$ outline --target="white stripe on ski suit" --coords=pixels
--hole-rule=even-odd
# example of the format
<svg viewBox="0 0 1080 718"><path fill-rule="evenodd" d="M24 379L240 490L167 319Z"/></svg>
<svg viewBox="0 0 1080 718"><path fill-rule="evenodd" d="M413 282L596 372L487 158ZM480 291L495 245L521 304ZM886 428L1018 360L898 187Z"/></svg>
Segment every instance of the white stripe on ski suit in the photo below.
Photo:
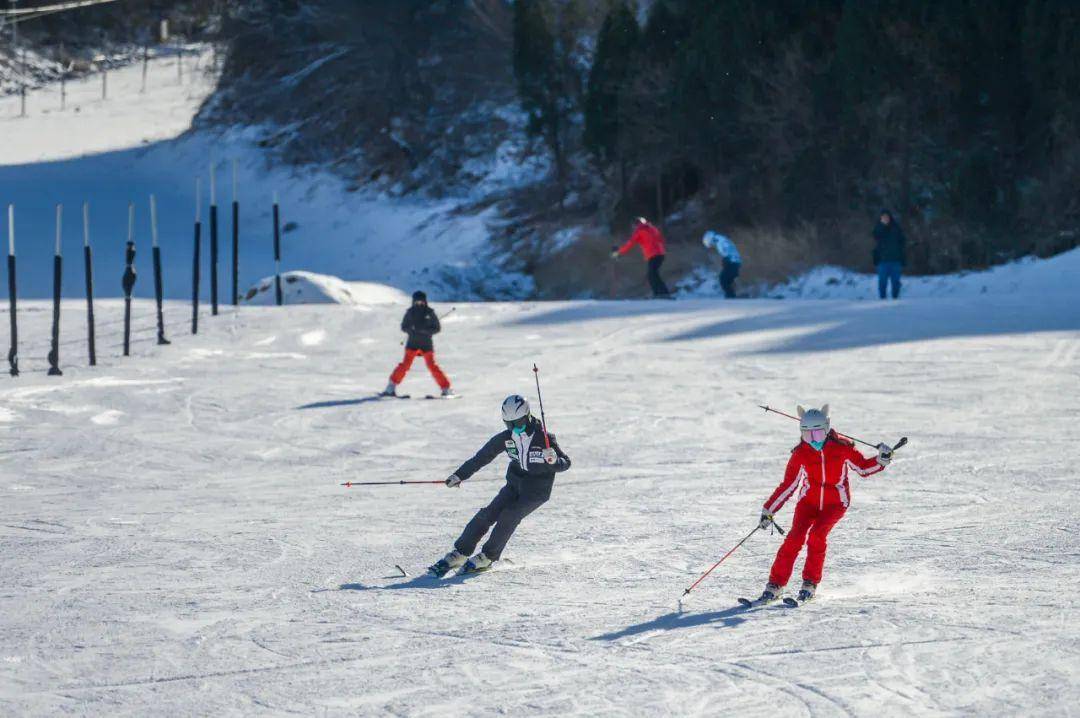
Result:
<svg viewBox="0 0 1080 718"><path fill-rule="evenodd" d="M519 434L511 432L513 440L518 451L518 460L521 467L527 474L528 468L529 449L531 445L533 436L523 432Z"/></svg>
<svg viewBox="0 0 1080 718"><path fill-rule="evenodd" d="M802 465L796 477L787 490L780 494L774 502L767 509L768 513L773 514L777 511L800 486L807 477L807 473L804 465ZM805 494L805 488L803 494L800 495L800 500Z"/></svg>

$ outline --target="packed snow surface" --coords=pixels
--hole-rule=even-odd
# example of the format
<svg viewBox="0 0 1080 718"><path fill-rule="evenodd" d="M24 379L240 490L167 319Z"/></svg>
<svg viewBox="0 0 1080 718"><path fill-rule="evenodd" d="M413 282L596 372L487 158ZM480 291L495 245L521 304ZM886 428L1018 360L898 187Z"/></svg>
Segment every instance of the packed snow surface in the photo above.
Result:
<svg viewBox="0 0 1080 718"><path fill-rule="evenodd" d="M64 378L41 374L49 309L38 301L21 308L24 376L0 379L0 576L0 715L676 715L817 716L1074 715L1080 702L1080 521L1078 515L1080 320L1074 292L872 302L772 300L458 305L436 340L441 362L464 397L458 401L424 401L436 387L419 363L402 387L415 400L373 399L400 354L398 324L405 305L244 307L204 320L196 338L183 331L186 303L168 304L171 346L158 348L141 332L131 359L116 356L117 301L102 303L98 320L108 324L97 369L84 367L80 304L65 305ZM911 438L886 474L853 482L853 506L833 533L819 599L799 609L737 610L735 598L760 593L780 537L758 532L680 605L682 590L751 530L799 435L793 422L758 409L763 402L791 411L796 403L830 403L836 428L871 441ZM535 398L532 363L541 369L547 422L575 463L557 479L551 502L525 520L494 572L436 582L418 577L501 486L503 458L456 490L437 485L344 488L342 481L441 480L502 427L497 407L511 391ZM136 303L139 330L150 327L152 307Z"/></svg>

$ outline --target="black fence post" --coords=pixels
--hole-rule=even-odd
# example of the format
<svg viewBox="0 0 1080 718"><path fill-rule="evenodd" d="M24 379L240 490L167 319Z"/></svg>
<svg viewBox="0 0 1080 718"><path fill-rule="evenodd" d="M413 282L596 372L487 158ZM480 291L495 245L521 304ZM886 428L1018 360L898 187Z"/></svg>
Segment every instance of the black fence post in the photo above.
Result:
<svg viewBox="0 0 1080 718"><path fill-rule="evenodd" d="M192 334L197 334L198 330L200 275L201 233L201 180L196 177L194 240L193 263L193 271L192 320Z"/></svg>
<svg viewBox="0 0 1080 718"><path fill-rule="evenodd" d="M237 163L235 158L232 163L232 277L232 304L237 307L239 295L238 287L239 267L239 210L237 176Z"/></svg>
<svg viewBox="0 0 1080 718"><path fill-rule="evenodd" d="M171 344L165 337L163 310L163 287L161 257L161 253L158 240L158 231L156 201L155 195L151 194L150 199L152 254L157 320L157 345L166 345Z"/></svg>
<svg viewBox="0 0 1080 718"><path fill-rule="evenodd" d="M17 348L18 344L17 319L16 307L17 303L15 242L14 205L8 205L9 250L7 262L9 293L10 341L10 346L8 354L9 370L11 376L19 376Z"/></svg>
<svg viewBox="0 0 1080 718"><path fill-rule="evenodd" d="M212 316L218 315L218 275L219 255L218 232L218 218L216 198L216 164L211 161L210 170L210 213L209 217L210 223L210 274L211 312Z"/></svg>
<svg viewBox="0 0 1080 718"><path fill-rule="evenodd" d="M130 356L131 306L132 293L136 280L136 273L134 265L135 255L134 228L134 205L129 203L129 229L125 252L125 269L122 279L122 284L125 300L123 349L123 356Z"/></svg>
<svg viewBox="0 0 1080 718"><path fill-rule="evenodd" d="M51 346L48 356L49 367L48 376L61 376L62 372L59 367L60 302L61 300L62 268L61 241L62 233L62 204L57 204L56 209L56 238L53 273L54 286L53 291L53 310L51 340Z"/></svg>
<svg viewBox="0 0 1080 718"><path fill-rule="evenodd" d="M278 197L277 192L275 192L273 206L273 226L274 248L275 270L275 291L276 305L280 307L283 303L283 295L281 279L280 263L281 259L280 232L280 217Z"/></svg>
<svg viewBox="0 0 1080 718"><path fill-rule="evenodd" d="M92 253L89 235L89 204L84 202L83 207L84 251L85 277L87 308L88 342L89 366L96 366L95 326L93 300L93 284Z"/></svg>

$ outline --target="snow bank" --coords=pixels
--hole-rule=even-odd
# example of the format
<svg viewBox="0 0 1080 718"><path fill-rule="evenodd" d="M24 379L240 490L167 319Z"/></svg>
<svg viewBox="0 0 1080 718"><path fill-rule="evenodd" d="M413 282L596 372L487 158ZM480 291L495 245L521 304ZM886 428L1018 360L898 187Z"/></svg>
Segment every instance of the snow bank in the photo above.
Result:
<svg viewBox="0 0 1080 718"><path fill-rule="evenodd" d="M928 276L903 276L902 281L902 297L907 298L956 296L971 297L988 294L1001 295L1018 294L1077 293L1080 286L1080 247L1053 257L1044 259L1029 257L982 271ZM777 285L753 287L748 291L755 296L782 299L840 299L855 300L878 299L877 275L861 273L835 266L822 266ZM702 267L680 284L680 297L710 297L721 293L715 271Z"/></svg>
<svg viewBox="0 0 1080 718"><path fill-rule="evenodd" d="M408 304L409 296L395 288L380 284L365 282L346 282L336 277L301 271L282 273L283 300L285 304L340 304L354 306L364 306L382 304ZM243 298L245 304L267 306L276 304L274 275L259 281L246 292Z"/></svg>

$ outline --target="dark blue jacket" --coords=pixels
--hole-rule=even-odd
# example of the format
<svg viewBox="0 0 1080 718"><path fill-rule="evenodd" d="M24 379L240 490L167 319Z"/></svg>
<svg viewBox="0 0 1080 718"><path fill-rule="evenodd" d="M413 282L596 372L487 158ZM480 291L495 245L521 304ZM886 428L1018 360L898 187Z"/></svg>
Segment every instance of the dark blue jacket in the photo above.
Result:
<svg viewBox="0 0 1080 718"><path fill-rule="evenodd" d="M875 265L887 262L906 263L905 252L906 238L898 222L893 218L889 224L884 224L879 220L873 230L873 236L875 240L875 246L873 252L873 261Z"/></svg>
<svg viewBox="0 0 1080 718"><path fill-rule="evenodd" d="M428 352L433 351L433 335L441 332L441 326L438 316L430 306L411 306L404 315L401 325L402 331L408 334L406 349L421 350Z"/></svg>
<svg viewBox="0 0 1080 718"><path fill-rule="evenodd" d="M543 459L541 453L546 447L543 430L540 422L533 418L525 432L517 436L510 430L506 430L494 436L471 458L461 465L455 473L464 481L491 462L501 453L505 452L510 460L507 470L507 476L552 478L555 474L568 470L571 465L570 458L560 449L554 434L548 434L551 448L555 450L558 457L555 464L547 464Z"/></svg>

